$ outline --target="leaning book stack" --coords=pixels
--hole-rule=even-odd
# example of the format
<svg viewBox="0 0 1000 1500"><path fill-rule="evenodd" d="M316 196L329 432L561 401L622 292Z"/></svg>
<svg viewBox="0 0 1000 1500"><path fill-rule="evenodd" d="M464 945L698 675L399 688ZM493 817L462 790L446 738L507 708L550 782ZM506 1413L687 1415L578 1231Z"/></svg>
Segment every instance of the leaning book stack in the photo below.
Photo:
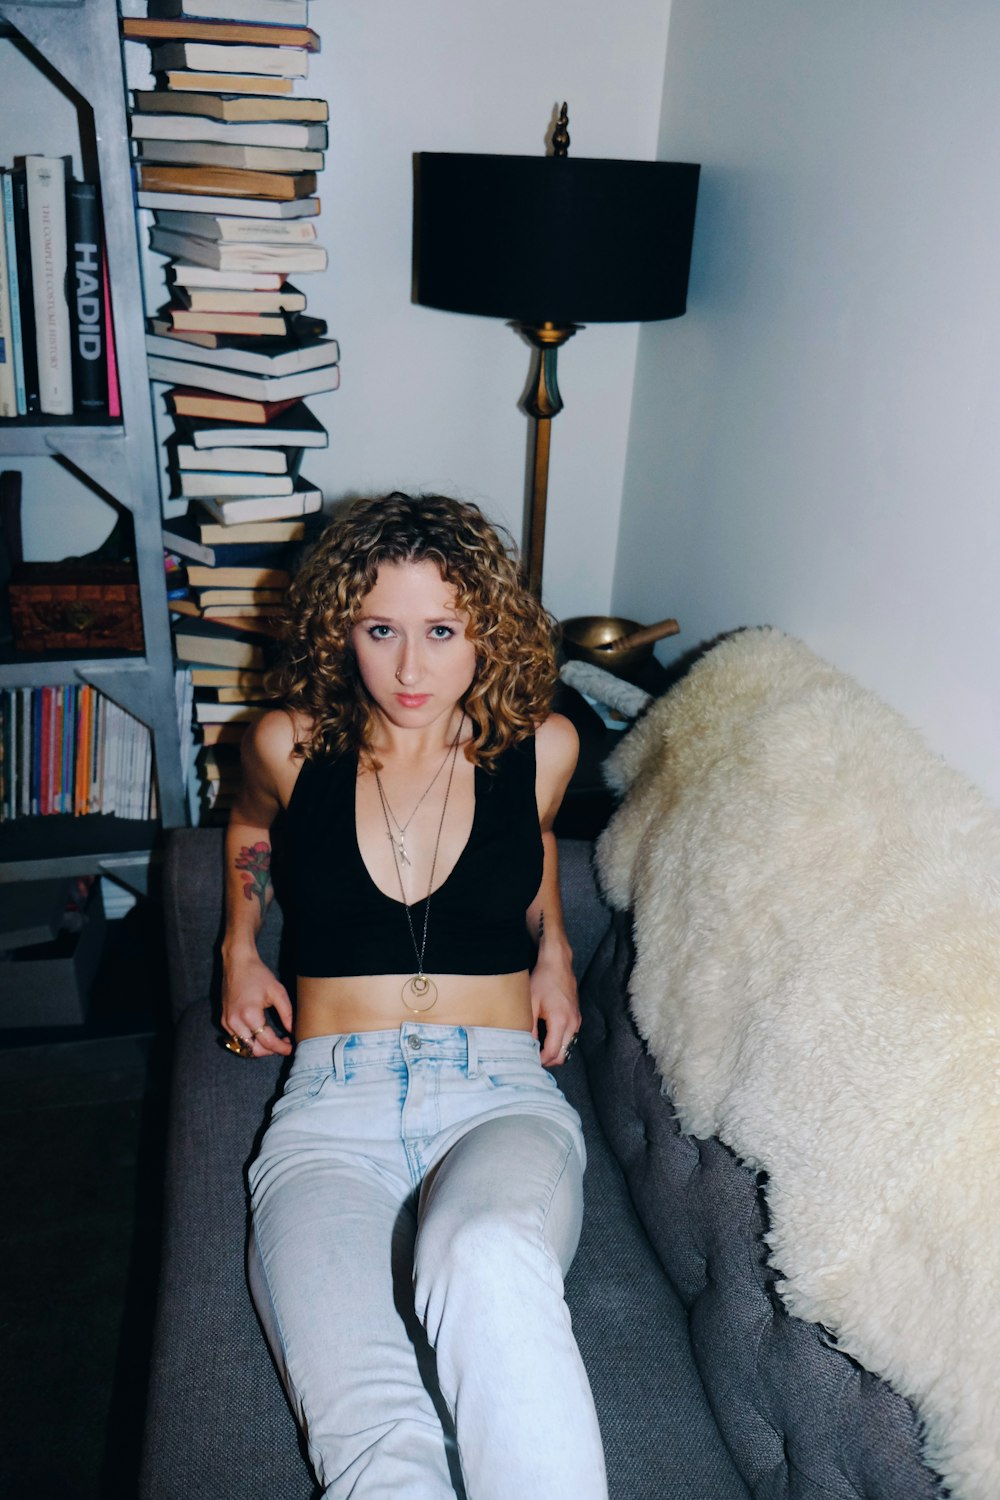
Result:
<svg viewBox="0 0 1000 1500"><path fill-rule="evenodd" d="M323 494L301 471L309 449L327 446L328 437L306 401L339 385L339 351L324 322L308 310L304 279L327 266L327 253L318 241L316 184L327 144L327 104L294 92L320 42L308 25L306 0L150 0L149 17L123 20L124 37L150 46L151 86L133 88L131 118L139 207L151 211L150 248L167 258L168 301L148 319L147 351L150 380L167 387L163 397L174 428L166 444L172 498L189 502L186 515L165 521L164 540L177 655L192 664L203 810L223 811L231 798L240 735L266 705L262 678L294 563L293 548L306 539L308 518L321 512Z"/></svg>
<svg viewBox="0 0 1000 1500"><path fill-rule="evenodd" d="M0 419L61 417L82 421L114 421L121 418L101 209L96 185L68 176L64 158L28 155L0 168Z"/></svg>

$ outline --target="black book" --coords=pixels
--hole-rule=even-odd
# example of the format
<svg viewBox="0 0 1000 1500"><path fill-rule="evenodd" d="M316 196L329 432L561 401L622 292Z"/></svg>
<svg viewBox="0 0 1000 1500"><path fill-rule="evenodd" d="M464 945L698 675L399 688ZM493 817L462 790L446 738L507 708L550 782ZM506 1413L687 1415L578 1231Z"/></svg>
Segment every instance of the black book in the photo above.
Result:
<svg viewBox="0 0 1000 1500"><path fill-rule="evenodd" d="M29 230L26 173L24 167L11 171L11 180L21 323L21 332L26 404L27 413L40 412L40 401Z"/></svg>
<svg viewBox="0 0 1000 1500"><path fill-rule="evenodd" d="M302 313L284 315L285 329L283 333L260 334L209 334L179 330L175 333L166 334L167 320L159 317L151 321L154 335L173 337L182 344L194 343L203 348L219 350L249 351L253 353L278 354L293 350L297 347L307 347L324 340L328 327L325 320Z"/></svg>
<svg viewBox="0 0 1000 1500"><path fill-rule="evenodd" d="M70 318L72 372L75 411L89 415L107 414L106 332L102 280L103 233L96 185L69 178L66 186L67 238L67 296Z"/></svg>

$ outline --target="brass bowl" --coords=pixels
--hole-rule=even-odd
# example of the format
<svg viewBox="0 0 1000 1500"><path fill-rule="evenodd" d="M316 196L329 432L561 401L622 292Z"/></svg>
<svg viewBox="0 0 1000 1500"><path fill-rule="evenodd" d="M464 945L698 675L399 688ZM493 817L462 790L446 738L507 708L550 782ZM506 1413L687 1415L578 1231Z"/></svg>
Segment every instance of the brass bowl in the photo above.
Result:
<svg viewBox="0 0 1000 1500"><path fill-rule="evenodd" d="M613 672L631 670L652 658L655 642L625 649L609 650L597 650L602 644L612 642L640 629L638 622L622 617L595 615L570 618L561 622L562 646L566 657L585 661Z"/></svg>

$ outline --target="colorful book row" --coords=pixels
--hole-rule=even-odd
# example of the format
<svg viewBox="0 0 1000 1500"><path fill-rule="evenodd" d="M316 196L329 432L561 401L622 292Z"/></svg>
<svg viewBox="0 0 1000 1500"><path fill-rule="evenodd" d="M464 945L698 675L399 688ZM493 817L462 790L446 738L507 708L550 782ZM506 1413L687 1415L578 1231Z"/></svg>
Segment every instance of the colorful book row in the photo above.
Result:
<svg viewBox="0 0 1000 1500"><path fill-rule="evenodd" d="M0 691L0 822L27 816L107 814L142 820L156 817L156 796L152 770L151 740L148 728L90 685L12 688Z"/></svg>

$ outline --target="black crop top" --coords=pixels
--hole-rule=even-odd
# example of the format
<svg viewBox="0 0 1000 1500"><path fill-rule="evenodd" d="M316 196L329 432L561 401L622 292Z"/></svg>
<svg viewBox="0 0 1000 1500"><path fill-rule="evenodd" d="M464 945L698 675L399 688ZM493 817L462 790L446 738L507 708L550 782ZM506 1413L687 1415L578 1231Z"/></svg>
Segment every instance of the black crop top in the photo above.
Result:
<svg viewBox="0 0 1000 1500"><path fill-rule="evenodd" d="M360 854L355 821L356 752L339 757L305 760L298 775L286 814L286 914L292 928L298 975L317 978L413 973L416 959L402 903L386 895L374 883ZM504 974L529 969L533 956L525 915L542 881L543 849L536 804L534 738L506 750L491 773L475 767L475 812L470 837L450 875L432 894L424 968L428 974ZM414 932L422 933L425 899L410 906Z"/></svg>

